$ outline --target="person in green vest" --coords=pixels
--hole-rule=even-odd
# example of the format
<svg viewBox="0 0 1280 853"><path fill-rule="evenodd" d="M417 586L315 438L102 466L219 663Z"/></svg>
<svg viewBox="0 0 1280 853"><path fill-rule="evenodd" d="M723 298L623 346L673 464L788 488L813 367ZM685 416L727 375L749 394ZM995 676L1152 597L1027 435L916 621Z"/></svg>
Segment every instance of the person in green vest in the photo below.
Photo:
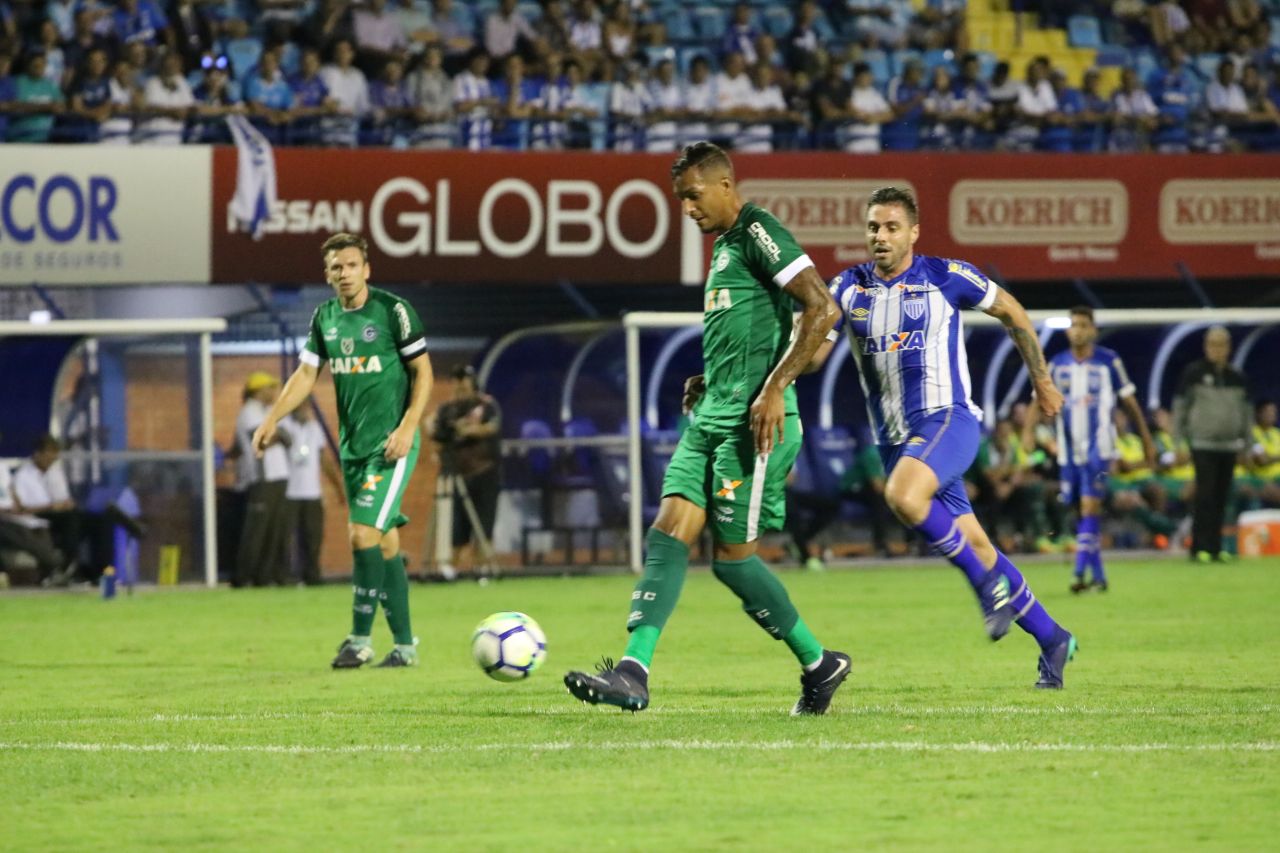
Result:
<svg viewBox="0 0 1280 853"><path fill-rule="evenodd" d="M1277 404L1273 401L1263 401L1257 405L1255 412L1255 423L1252 428L1252 445L1248 455L1248 479L1259 504L1270 507L1280 506L1280 428L1277 424Z"/></svg>
<svg viewBox="0 0 1280 853"><path fill-rule="evenodd" d="M1135 432L1127 411L1116 407L1113 415L1117 440L1117 454L1112 475L1109 479L1109 489L1112 509L1118 513L1132 514L1153 537L1153 544L1160 546L1167 545L1169 536L1176 532L1176 525L1166 514L1167 496L1147 458L1141 437Z"/></svg>

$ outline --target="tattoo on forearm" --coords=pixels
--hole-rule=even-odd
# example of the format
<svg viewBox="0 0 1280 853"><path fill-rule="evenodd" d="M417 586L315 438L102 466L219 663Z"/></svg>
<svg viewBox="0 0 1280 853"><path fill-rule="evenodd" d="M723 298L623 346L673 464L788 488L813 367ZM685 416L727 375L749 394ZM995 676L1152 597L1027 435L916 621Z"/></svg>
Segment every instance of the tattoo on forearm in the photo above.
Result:
<svg viewBox="0 0 1280 853"><path fill-rule="evenodd" d="M1011 327L1008 332L1020 353L1030 375L1035 380L1047 378L1047 370L1043 355L1036 336L1021 327Z"/></svg>
<svg viewBox="0 0 1280 853"><path fill-rule="evenodd" d="M784 387L792 382L802 373L826 338L826 330L822 328L821 319L824 313L820 308L814 311L805 309L795 330L793 341L772 373Z"/></svg>

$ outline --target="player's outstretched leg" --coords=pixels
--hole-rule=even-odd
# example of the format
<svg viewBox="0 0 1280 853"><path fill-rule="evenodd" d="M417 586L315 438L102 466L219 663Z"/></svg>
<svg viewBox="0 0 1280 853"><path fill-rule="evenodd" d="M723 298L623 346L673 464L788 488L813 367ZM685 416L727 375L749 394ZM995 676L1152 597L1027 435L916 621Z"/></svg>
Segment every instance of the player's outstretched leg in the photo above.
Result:
<svg viewBox="0 0 1280 853"><path fill-rule="evenodd" d="M801 696L792 710L792 715L820 715L826 712L836 691L850 674L850 658L843 653L825 650L795 609L784 586L754 552L742 559L730 560L717 556L712 563L713 574L740 598L744 611L775 640L783 640L801 664Z"/></svg>
<svg viewBox="0 0 1280 853"><path fill-rule="evenodd" d="M633 711L643 710L649 704L648 673L660 634L678 601L687 571L689 547L685 542L654 527L646 535L647 552L643 576L633 591L627 625L630 636L623 658L616 666L607 658L591 673L571 670L563 680L569 692L578 699L595 704L605 703Z"/></svg>
<svg viewBox="0 0 1280 853"><path fill-rule="evenodd" d="M962 571L977 595L983 613L984 623L988 635L993 641L1001 639L1008 631L1015 618L1015 612L1011 601L1012 589L1010 579L995 571L990 571L964 532L962 523L935 497L930 502L928 512L924 520L912 526L923 535L933 549Z"/></svg>
<svg viewBox="0 0 1280 853"><path fill-rule="evenodd" d="M1035 639L1041 650L1038 666L1039 677L1035 687L1056 689L1063 687L1063 676L1066 664L1073 659L1077 649L1077 642L1073 635L1055 622L1035 596L1021 573L1005 554L996 549L997 561L992 573L999 573L1008 579L1012 589L1011 601L1018 625Z"/></svg>
<svg viewBox="0 0 1280 853"><path fill-rule="evenodd" d="M353 552L353 608L351 633L340 646L337 655L332 662L332 667L336 669L359 668L375 658L371 640L371 632L375 616L384 574L384 560L379 545L369 547L357 549Z"/></svg>
<svg viewBox="0 0 1280 853"><path fill-rule="evenodd" d="M384 575L379 596L387 623L393 636L394 648L377 666L382 668L409 667L418 663L417 642L411 627L409 603L409 590L403 555L397 554L384 561Z"/></svg>

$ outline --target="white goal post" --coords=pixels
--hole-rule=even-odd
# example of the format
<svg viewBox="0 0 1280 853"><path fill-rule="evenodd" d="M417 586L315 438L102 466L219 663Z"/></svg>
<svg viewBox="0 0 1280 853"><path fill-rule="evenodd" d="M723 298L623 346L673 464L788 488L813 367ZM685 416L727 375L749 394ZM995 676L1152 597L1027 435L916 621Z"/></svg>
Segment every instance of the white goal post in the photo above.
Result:
<svg viewBox="0 0 1280 853"><path fill-rule="evenodd" d="M624 315L627 394L629 493L629 561L632 572L639 573L643 570L643 520L642 423L645 419L642 403L642 375L640 357L640 335L643 330L693 328L701 326L704 314L696 312L632 312ZM1236 343L1233 358L1237 365L1242 364L1267 329L1280 324L1280 308L1223 308L1219 309L1097 309L1095 316L1098 326L1168 326L1172 329L1162 342L1153 364L1151 386L1158 390L1170 356L1176 344L1194 332L1215 324L1242 324L1256 328ZM975 399L991 417L999 404L995 399L996 381L1001 363L1013 350L1011 341L1006 341L999 348L982 382L973 377ZM1040 330L1042 343L1053 331L1068 327L1069 320L1064 309L1029 311L1030 317ZM823 388L828 392L834 387L835 378L848 361L847 340L842 337L824 369ZM969 311L963 313L964 324L974 326L1000 326L999 321L981 312ZM825 428L831 426L831 407L825 401L820 413L820 421ZM1024 380L1022 374L1004 396L1012 400L1021 390ZM1148 397L1148 405L1158 402ZM823 393L828 401L831 393Z"/></svg>
<svg viewBox="0 0 1280 853"><path fill-rule="evenodd" d="M206 585L213 588L217 583L217 543L216 530L213 437L213 381L211 335L225 331L228 325L223 318L194 318L190 319L98 320L0 321L0 337L32 337L43 336L73 338L198 336L198 367L200 378L199 398L201 485L204 575ZM118 457L128 456L128 451L112 454Z"/></svg>

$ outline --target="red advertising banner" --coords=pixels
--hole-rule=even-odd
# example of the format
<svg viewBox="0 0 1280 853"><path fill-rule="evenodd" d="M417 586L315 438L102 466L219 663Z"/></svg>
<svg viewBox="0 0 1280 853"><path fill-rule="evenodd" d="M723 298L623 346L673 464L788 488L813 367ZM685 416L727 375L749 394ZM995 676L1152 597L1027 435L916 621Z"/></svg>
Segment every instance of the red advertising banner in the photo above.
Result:
<svg viewBox="0 0 1280 853"><path fill-rule="evenodd" d="M277 203L259 241L242 232L227 210L236 184L236 153L232 148L214 151L213 281L220 282L322 282L319 246L332 231L360 231L370 242L373 279L380 283L444 282L597 283L674 281L679 278L679 243L682 226L670 187L668 158L643 155L616 155L479 152L405 152L373 150L276 149Z"/></svg>
<svg viewBox="0 0 1280 853"><path fill-rule="evenodd" d="M579 284L701 282L710 244L682 221L669 184L670 155L633 154L276 150L279 201L260 241L240 232L227 210L236 181L234 150L214 151L212 238L214 282L317 282L322 278L318 246L332 230L357 230L369 237L376 282L574 283ZM911 186L920 201L921 253L965 259L1014 281L1085 279L1169 279L1181 261L1199 278L1280 275L1280 157L1264 155L1068 155L799 153L735 157L742 195L772 210L807 250L824 277L867 259L862 223L865 199L873 188L889 184Z"/></svg>

